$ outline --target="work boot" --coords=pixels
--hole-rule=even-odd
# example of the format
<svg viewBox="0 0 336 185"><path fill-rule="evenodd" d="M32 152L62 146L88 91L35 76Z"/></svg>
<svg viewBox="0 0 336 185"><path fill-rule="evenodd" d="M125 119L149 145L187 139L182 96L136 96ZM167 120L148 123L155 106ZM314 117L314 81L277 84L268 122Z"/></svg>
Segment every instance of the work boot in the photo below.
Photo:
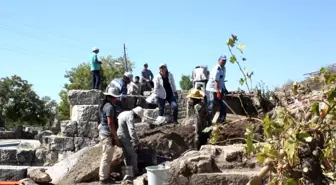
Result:
<svg viewBox="0 0 336 185"><path fill-rule="evenodd" d="M108 179L103 180L102 179L99 183L99 185L112 185L116 182L111 178L106 178Z"/></svg>

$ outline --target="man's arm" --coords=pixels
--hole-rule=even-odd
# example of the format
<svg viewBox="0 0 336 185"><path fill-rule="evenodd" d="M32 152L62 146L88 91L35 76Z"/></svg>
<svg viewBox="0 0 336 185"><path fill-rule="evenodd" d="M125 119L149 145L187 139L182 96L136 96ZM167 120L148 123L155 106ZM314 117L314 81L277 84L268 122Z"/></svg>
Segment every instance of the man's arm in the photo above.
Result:
<svg viewBox="0 0 336 185"><path fill-rule="evenodd" d="M111 107L108 107L106 115L107 117L108 126L113 138L115 139L117 145L119 146L119 142L116 131L115 124L118 124L116 123L115 123L115 119L113 119L115 115L114 114L114 110L113 106L109 106Z"/></svg>
<svg viewBox="0 0 336 185"><path fill-rule="evenodd" d="M138 143L138 139L135 129L134 122L134 118L133 116L129 116L127 119L126 123L127 123L128 130L132 141L133 141L134 146L136 146Z"/></svg>
<svg viewBox="0 0 336 185"><path fill-rule="evenodd" d="M150 80L152 81L154 77L153 73L149 70L150 72Z"/></svg>
<svg viewBox="0 0 336 185"><path fill-rule="evenodd" d="M95 63L101 64L102 62L98 60L98 56L96 54L95 57Z"/></svg>
<svg viewBox="0 0 336 185"><path fill-rule="evenodd" d="M159 77L157 76L155 77L153 83L154 81L154 90L153 90L156 95L158 96L159 82Z"/></svg>

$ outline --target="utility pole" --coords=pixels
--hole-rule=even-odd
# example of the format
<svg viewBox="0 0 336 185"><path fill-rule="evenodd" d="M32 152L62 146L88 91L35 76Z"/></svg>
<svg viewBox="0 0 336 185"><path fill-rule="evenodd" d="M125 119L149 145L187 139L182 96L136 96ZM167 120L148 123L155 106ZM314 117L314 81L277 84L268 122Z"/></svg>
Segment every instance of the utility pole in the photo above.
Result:
<svg viewBox="0 0 336 185"><path fill-rule="evenodd" d="M126 53L126 49L125 44L123 44L124 58L125 68L127 72L128 70L127 57Z"/></svg>

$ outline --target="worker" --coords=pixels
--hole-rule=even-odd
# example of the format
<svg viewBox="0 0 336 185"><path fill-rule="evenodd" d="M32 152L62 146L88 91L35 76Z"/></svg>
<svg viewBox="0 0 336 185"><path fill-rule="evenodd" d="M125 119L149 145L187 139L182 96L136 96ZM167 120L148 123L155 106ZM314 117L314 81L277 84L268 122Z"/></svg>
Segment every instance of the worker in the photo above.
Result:
<svg viewBox="0 0 336 185"><path fill-rule="evenodd" d="M154 92L157 97L158 100L159 114L161 117L164 114L165 102L168 101L173 111L173 119L175 124L179 123L178 122L178 103L177 105L178 96L173 75L169 71L168 72L167 65L163 63L159 65L159 70L160 70L159 74L155 76L154 81Z"/></svg>
<svg viewBox="0 0 336 185"><path fill-rule="evenodd" d="M214 66L210 72L209 80L206 87L207 106L208 108L208 116L212 116L213 107L214 103L218 104L220 108L220 123L224 122L226 118L226 107L223 101L222 102L222 97L223 95L228 93L227 88L226 90L224 79L225 81L226 67L225 69L226 60L226 56L224 55L225 56L220 56L218 60L218 64Z"/></svg>
<svg viewBox="0 0 336 185"><path fill-rule="evenodd" d="M108 87L114 87L114 86L120 89L121 89L121 97L124 98L127 96L127 85L133 80L133 76L131 72L125 72L123 77L121 78L117 78L112 80L109 85Z"/></svg>
<svg viewBox="0 0 336 185"><path fill-rule="evenodd" d="M200 82L204 83L205 86L208 80L208 72L206 67L202 66L196 66L194 70L192 72L192 79L194 87L195 89L195 84L196 82Z"/></svg>
<svg viewBox="0 0 336 185"><path fill-rule="evenodd" d="M139 81L140 80L139 76L136 76L134 82L133 81L129 83L127 88L128 90L127 94L130 95L137 96L141 95L141 85ZM130 105L132 109L133 108L136 106L138 99L137 97L132 97L128 98L129 102L128 100L128 105Z"/></svg>
<svg viewBox="0 0 336 185"><path fill-rule="evenodd" d="M120 97L121 92L119 88L114 87L110 87L104 94L105 95L105 99L99 108L100 123L98 127L99 131L100 140L102 147L102 157L100 162L99 175L100 184L109 184L113 182L113 181L110 177L111 162L113 157L114 148L116 145L120 146L119 140L117 134L117 129L118 123L117 118L118 114L122 111L118 104L118 97Z"/></svg>
<svg viewBox="0 0 336 185"><path fill-rule="evenodd" d="M135 119L143 116L143 109L139 106L129 111L125 111L119 114L118 119L118 128L117 132L118 138L123 149L125 158L125 162L127 166L132 166L133 168L133 174L136 176L138 172L137 158L136 149L139 149L139 142L137 134L135 128L134 121Z"/></svg>
<svg viewBox="0 0 336 185"><path fill-rule="evenodd" d="M146 62L144 65L144 69L142 71L142 83L145 83L151 87L149 88L153 88L154 84L153 83L153 79L154 77L152 72L150 72L152 71L148 69L148 65Z"/></svg>
<svg viewBox="0 0 336 185"><path fill-rule="evenodd" d="M98 56L99 50L97 47L94 47L92 50L93 54L91 55L90 62L90 67L92 75L92 89L99 89L100 84L101 80L101 73L100 75L101 66L102 62L98 60Z"/></svg>

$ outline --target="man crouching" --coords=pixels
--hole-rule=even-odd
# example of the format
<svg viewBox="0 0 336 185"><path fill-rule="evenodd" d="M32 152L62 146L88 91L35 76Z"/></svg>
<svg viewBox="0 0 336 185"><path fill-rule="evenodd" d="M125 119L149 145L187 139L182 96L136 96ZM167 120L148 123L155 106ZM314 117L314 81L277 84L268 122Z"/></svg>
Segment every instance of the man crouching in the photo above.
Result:
<svg viewBox="0 0 336 185"><path fill-rule="evenodd" d="M118 126L117 135L124 153L125 158L125 162L127 166L132 166L133 168L133 174L136 176L138 172L138 164L137 157L136 148L139 148L139 142L138 137L136 133L134 122L135 118L144 116L143 115L143 109L139 106L129 111L125 111L119 114L118 119Z"/></svg>

